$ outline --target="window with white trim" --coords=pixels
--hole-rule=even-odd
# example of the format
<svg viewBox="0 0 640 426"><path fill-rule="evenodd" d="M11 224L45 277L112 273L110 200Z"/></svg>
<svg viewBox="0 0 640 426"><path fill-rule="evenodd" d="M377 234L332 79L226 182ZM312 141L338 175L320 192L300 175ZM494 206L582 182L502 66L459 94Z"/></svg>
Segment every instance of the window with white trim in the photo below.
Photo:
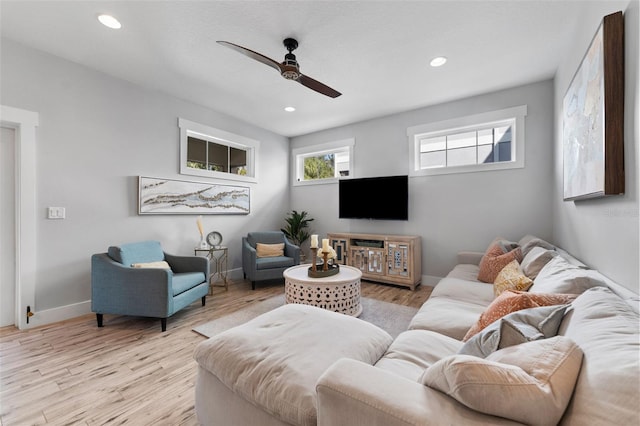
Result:
<svg viewBox="0 0 640 426"><path fill-rule="evenodd" d="M524 120L527 110L525 106L511 108L418 126L410 127L407 132L410 147L410 175L416 176L520 168L524 167Z"/></svg>
<svg viewBox="0 0 640 426"><path fill-rule="evenodd" d="M259 142L249 138L197 123L179 117L180 139L180 173L182 174L243 181L256 182L256 160Z"/></svg>
<svg viewBox="0 0 640 426"><path fill-rule="evenodd" d="M294 185L318 184L323 183L331 183L336 182L338 178L348 176L352 173L353 167L353 148L355 144L355 139L347 139L339 141L294 149L292 153Z"/></svg>

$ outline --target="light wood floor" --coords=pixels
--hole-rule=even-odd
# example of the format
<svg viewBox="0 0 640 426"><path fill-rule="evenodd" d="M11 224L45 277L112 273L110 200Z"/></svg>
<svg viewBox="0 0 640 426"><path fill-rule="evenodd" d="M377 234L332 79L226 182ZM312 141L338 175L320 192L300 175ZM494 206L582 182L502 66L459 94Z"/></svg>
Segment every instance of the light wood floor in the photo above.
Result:
<svg viewBox="0 0 640 426"><path fill-rule="evenodd" d="M246 280L230 283L228 292L221 287L215 287L213 296L208 296L206 307L197 302L168 318L166 333L160 332L160 321L151 319L105 315L105 328L97 328L94 315L88 315L63 322L21 332L14 327L0 327L0 426L52 424L59 425L198 425L194 409L194 384L196 373L196 364L192 357L195 346L205 338L192 331L193 327L283 292L283 285L259 286L254 292ZM414 291L405 288L362 282L363 296L418 308L429 297L432 287L420 286Z"/></svg>

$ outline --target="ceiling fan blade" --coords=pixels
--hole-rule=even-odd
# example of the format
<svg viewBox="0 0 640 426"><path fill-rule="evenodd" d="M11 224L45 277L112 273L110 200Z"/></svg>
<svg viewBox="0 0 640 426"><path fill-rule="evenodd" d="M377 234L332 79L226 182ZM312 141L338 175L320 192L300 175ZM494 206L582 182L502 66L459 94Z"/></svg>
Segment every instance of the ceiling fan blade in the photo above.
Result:
<svg viewBox="0 0 640 426"><path fill-rule="evenodd" d="M303 85L319 93L323 94L332 98L335 98L341 95L341 93L322 83L316 80L305 75L300 74L297 81Z"/></svg>
<svg viewBox="0 0 640 426"><path fill-rule="evenodd" d="M242 54L262 63L275 69L282 73L281 64L274 60L263 55L259 53L236 44L225 41L217 41L217 43L232 49Z"/></svg>

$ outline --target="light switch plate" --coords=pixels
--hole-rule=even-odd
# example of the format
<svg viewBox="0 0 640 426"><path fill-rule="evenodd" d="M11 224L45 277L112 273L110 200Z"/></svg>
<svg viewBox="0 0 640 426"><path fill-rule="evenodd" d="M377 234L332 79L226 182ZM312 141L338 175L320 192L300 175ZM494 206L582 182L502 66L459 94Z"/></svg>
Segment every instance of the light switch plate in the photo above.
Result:
<svg viewBox="0 0 640 426"><path fill-rule="evenodd" d="M65 209L64 207L48 207L48 219L64 219L66 214Z"/></svg>

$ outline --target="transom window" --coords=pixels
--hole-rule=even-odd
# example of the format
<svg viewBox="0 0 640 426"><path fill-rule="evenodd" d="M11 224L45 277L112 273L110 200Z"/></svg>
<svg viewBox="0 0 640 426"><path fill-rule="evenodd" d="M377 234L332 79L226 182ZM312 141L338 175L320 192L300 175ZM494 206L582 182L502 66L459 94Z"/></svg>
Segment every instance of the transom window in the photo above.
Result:
<svg viewBox="0 0 640 426"><path fill-rule="evenodd" d="M256 181L256 168L255 159L260 142L254 140L180 118L179 123L181 134L181 155L180 174L214 177L224 179L240 180L254 182Z"/></svg>
<svg viewBox="0 0 640 426"><path fill-rule="evenodd" d="M294 149L292 152L294 176L294 185L298 185L336 182L339 177L349 176L353 167L353 147L356 142L352 139L348 139L326 144Z"/></svg>
<svg viewBox="0 0 640 426"><path fill-rule="evenodd" d="M514 108L409 128L407 132L412 155L410 174L414 176L489 170L524 167L524 117L526 113L526 106Z"/></svg>

